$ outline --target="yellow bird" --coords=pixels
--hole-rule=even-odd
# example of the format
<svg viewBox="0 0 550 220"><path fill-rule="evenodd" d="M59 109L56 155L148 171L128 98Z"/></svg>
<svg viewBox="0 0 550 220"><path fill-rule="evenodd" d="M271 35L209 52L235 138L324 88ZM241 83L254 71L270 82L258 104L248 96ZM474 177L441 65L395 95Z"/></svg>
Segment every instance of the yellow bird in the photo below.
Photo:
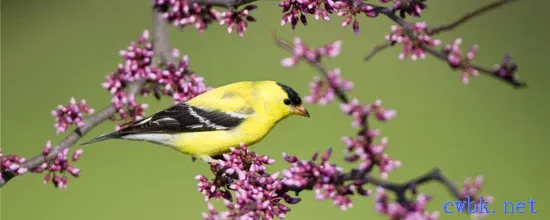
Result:
<svg viewBox="0 0 550 220"><path fill-rule="evenodd" d="M250 146L262 140L272 129L277 123L291 115L310 116L303 104L299 94L289 86L273 81L247 81L234 83L213 89L195 97L187 102L178 104L135 122L120 130L97 137L80 145L88 144L109 139L119 139L139 141L145 141L170 147L182 153L208 162L242 143Z"/></svg>

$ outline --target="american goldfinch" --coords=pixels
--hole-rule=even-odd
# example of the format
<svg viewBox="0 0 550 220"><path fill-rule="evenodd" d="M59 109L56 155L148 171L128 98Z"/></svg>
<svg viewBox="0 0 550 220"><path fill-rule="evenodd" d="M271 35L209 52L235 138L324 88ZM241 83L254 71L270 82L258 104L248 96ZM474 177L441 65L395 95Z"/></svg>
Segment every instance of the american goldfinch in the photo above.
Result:
<svg viewBox="0 0 550 220"><path fill-rule="evenodd" d="M170 147L184 154L190 155L194 159L199 158L207 162L220 156L224 153L229 152L231 147L235 147L243 144L250 146L262 140L272 129L277 123L291 115L298 115L306 117L311 117L303 105L299 94L289 86L273 81L244 81L222 86L208 91L185 102L178 104L137 121L118 131L102 135L82 144L83 145L110 139L118 139L140 141L145 141Z"/></svg>

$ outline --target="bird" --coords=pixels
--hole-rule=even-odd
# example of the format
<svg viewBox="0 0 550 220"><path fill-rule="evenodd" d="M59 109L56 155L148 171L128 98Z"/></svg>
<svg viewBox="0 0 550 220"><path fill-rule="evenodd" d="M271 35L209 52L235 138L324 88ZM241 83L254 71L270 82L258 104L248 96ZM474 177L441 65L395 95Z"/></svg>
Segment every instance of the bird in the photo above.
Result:
<svg viewBox="0 0 550 220"><path fill-rule="evenodd" d="M263 81L242 81L218 87L207 91L184 102L176 104L142 119L128 124L122 129L96 137L80 145L86 145L111 139L116 139L136 141L143 141L171 148L183 154L190 155L194 162L198 158L206 162L210 162L214 159L221 159L224 153L228 153L232 147L236 147L243 144L249 147L261 141L275 126L279 122L293 115L310 118L310 114L304 106L300 95L292 88L280 82L269 80Z"/></svg>

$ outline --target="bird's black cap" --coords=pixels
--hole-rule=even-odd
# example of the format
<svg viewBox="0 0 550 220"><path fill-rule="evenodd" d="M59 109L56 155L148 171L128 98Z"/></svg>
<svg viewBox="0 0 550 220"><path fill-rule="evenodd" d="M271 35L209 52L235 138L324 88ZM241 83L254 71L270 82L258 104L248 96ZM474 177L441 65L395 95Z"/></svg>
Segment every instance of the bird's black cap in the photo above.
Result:
<svg viewBox="0 0 550 220"><path fill-rule="evenodd" d="M302 101L300 96L295 90L290 87L279 82L277 82L277 86L278 85L284 90L291 102L291 105L296 106L298 106L302 104Z"/></svg>

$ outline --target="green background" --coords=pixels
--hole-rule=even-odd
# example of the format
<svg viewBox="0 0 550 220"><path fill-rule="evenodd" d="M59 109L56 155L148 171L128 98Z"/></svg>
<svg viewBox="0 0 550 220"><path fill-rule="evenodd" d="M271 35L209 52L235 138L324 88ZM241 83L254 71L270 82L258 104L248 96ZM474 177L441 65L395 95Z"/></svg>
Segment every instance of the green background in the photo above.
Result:
<svg viewBox="0 0 550 220"><path fill-rule="evenodd" d="M318 46L337 40L343 40L342 55L326 62L329 68L340 67L344 77L355 82L356 88L349 94L366 103L381 98L386 107L398 109L398 117L387 124L375 124L390 140L387 151L391 157L402 161L404 166L389 175L392 181L404 181L438 166L446 175L460 184L465 177L483 174L485 179L485 192L496 197L494 208L501 213L503 200L524 201L535 197L537 214L492 215L488 219L549 219L548 164L545 160L549 152L549 93L547 22L543 19L548 3L533 0L516 2L439 36L447 44L460 35L464 40L464 50L476 43L481 46L475 63L489 65L500 62L502 55L509 51L520 65L520 77L530 83L528 89L518 90L488 77L476 77L466 86L461 84L458 72L451 71L446 64L432 57L416 62L397 60L401 46L385 51L369 62L362 62L362 56L381 41L392 23L384 17L368 19L361 15L361 36L354 36L351 28L340 28L341 18L334 17L332 22L314 21L311 17L308 28L300 26L293 32L289 26L279 27L281 13L276 1L260 1L258 10L252 12L260 22L251 24L243 40L235 34L227 34L224 27L214 25L201 35L193 27L182 31L171 27L172 45L190 56L192 69L205 77L207 84L214 87L238 81L272 79L287 83L304 95L308 93L308 83L317 73L305 64L289 70L283 69L279 63L288 54L271 42L267 32L276 31L280 37L290 40L298 35L311 45ZM125 0L63 1L14 0L2 2L1 146L5 153L14 153L26 156L36 155L49 138L56 144L64 135L56 135L50 113L58 104L66 104L71 96L87 100L90 106L99 109L107 104L110 96L100 85L121 60L117 53L151 26L150 0ZM42 175L29 175L15 179L2 189L1 216L3 220L28 219L199 219L206 206L196 188L195 174L209 174L208 168L170 150L144 143L109 141L86 147L82 160L76 165L83 169L81 179L70 179L68 191L60 191L42 183ZM315 151L335 147L334 161L343 164L340 137L353 134L349 119L334 102L326 107L306 105L313 117L309 119L294 117L279 124L254 150L279 160L270 170L285 168L286 163L281 162L281 151L308 157ZM303 203L292 207L287 219L383 219L373 208L372 197L355 197L353 210L342 212L328 201L316 201L311 193L303 193ZM451 21L463 13L489 1L469 0L457 1L428 1L430 9L425 11L423 19L434 25ZM442 204L451 197L437 183L422 186L422 191L435 196L429 208L441 212L441 219L467 219L465 215L442 213ZM149 113L159 110L171 104L171 99L165 98L160 103L149 97L143 100L150 104ZM85 140L114 129L114 123L108 121L85 136Z"/></svg>

